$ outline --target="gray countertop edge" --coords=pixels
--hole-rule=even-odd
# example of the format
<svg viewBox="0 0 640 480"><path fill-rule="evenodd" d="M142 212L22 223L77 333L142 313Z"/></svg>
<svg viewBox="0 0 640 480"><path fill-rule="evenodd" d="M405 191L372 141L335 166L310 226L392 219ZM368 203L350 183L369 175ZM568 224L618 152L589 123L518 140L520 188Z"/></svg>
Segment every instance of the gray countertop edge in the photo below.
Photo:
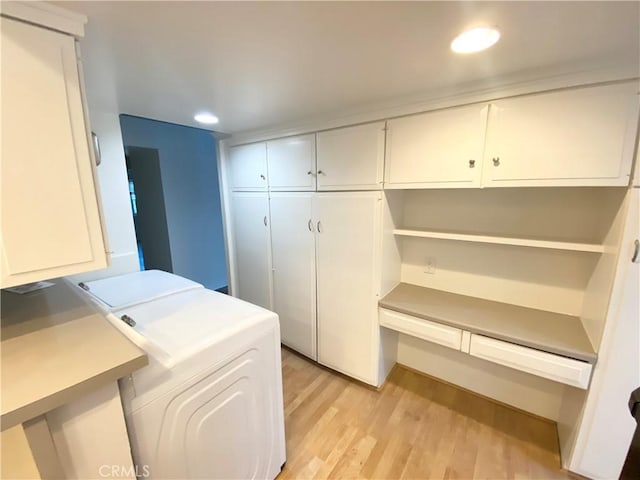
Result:
<svg viewBox="0 0 640 480"><path fill-rule="evenodd" d="M24 422L30 419L46 413L52 410L115 381L147 365L149 360L146 355L141 352L141 355L128 361L78 383L73 386L36 400L19 408L1 413L0 423L2 431Z"/></svg>

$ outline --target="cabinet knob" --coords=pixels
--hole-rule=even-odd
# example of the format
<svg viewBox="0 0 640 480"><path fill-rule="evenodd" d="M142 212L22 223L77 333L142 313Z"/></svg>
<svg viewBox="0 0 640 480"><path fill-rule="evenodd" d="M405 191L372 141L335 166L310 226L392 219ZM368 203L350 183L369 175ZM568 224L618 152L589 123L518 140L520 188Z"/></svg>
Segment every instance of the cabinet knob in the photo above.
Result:
<svg viewBox="0 0 640 480"><path fill-rule="evenodd" d="M263 219L263 222L266 227L267 225L267 216L265 215Z"/></svg>
<svg viewBox="0 0 640 480"><path fill-rule="evenodd" d="M493 157L492 159L494 167L495 166L499 166L500 164L500 158L498 157Z"/></svg>
<svg viewBox="0 0 640 480"><path fill-rule="evenodd" d="M312 171L308 171L307 174L308 175L313 175L313 172Z"/></svg>
<svg viewBox="0 0 640 480"><path fill-rule="evenodd" d="M318 170L317 173L319 175L324 175L324 172L322 170Z"/></svg>
<svg viewBox="0 0 640 480"><path fill-rule="evenodd" d="M469 162L469 168L474 168L475 166L475 161L474 159L470 159Z"/></svg>
<svg viewBox="0 0 640 480"><path fill-rule="evenodd" d="M266 180L266 179L265 175L261 174L260 177L262 180Z"/></svg>
<svg viewBox="0 0 640 480"><path fill-rule="evenodd" d="M308 228L310 232L313 232L313 223L311 219L309 219L308 224Z"/></svg>
<svg viewBox="0 0 640 480"><path fill-rule="evenodd" d="M322 230L321 223L319 220L317 223L317 231L318 233L322 233Z"/></svg>
<svg viewBox="0 0 640 480"><path fill-rule="evenodd" d="M631 263L636 263L638 259L640 248L640 240L636 239L634 242L634 250L631 261L633 262Z"/></svg>

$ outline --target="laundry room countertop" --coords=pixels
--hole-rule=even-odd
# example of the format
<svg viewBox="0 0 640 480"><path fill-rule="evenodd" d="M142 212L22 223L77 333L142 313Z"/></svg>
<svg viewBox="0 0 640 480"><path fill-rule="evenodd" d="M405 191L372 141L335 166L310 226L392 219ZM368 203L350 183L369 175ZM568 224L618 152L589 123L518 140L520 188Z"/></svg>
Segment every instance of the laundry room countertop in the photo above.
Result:
<svg viewBox="0 0 640 480"><path fill-rule="evenodd" d="M63 279L52 280L55 285L23 295L3 290L1 294L0 360L1 364L1 429L4 430L54 409L129 374L147 364L148 360L144 352L126 338L73 286Z"/></svg>

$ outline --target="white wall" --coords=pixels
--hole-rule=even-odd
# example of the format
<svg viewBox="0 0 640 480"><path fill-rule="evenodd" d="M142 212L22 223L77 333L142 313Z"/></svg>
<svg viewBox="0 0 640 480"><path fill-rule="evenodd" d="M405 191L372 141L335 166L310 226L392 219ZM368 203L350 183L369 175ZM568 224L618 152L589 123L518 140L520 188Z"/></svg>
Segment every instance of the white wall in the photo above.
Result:
<svg viewBox="0 0 640 480"><path fill-rule="evenodd" d="M122 138L118 114L90 109L91 130L97 134L99 138L102 162L97 168L100 193L109 246L111 252L111 263L108 268L82 274L72 277L77 281L84 281L131 272L139 270L139 263L137 253L137 245L128 188L128 183Z"/></svg>
<svg viewBox="0 0 640 480"><path fill-rule="evenodd" d="M554 421L558 419L564 387L562 384L472 357L466 354L406 335L400 333L397 356L398 363L487 397Z"/></svg>

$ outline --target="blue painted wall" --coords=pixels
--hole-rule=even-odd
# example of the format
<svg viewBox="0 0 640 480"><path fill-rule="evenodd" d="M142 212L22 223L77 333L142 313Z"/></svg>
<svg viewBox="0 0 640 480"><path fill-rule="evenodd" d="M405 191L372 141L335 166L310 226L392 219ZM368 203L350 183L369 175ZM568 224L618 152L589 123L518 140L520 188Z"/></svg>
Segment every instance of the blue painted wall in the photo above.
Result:
<svg viewBox="0 0 640 480"><path fill-rule="evenodd" d="M153 148L159 151L169 237L174 273L204 284L207 288L216 289L227 285L226 264L217 163L217 148L216 141L209 131L125 115L120 115L120 121L124 146Z"/></svg>

